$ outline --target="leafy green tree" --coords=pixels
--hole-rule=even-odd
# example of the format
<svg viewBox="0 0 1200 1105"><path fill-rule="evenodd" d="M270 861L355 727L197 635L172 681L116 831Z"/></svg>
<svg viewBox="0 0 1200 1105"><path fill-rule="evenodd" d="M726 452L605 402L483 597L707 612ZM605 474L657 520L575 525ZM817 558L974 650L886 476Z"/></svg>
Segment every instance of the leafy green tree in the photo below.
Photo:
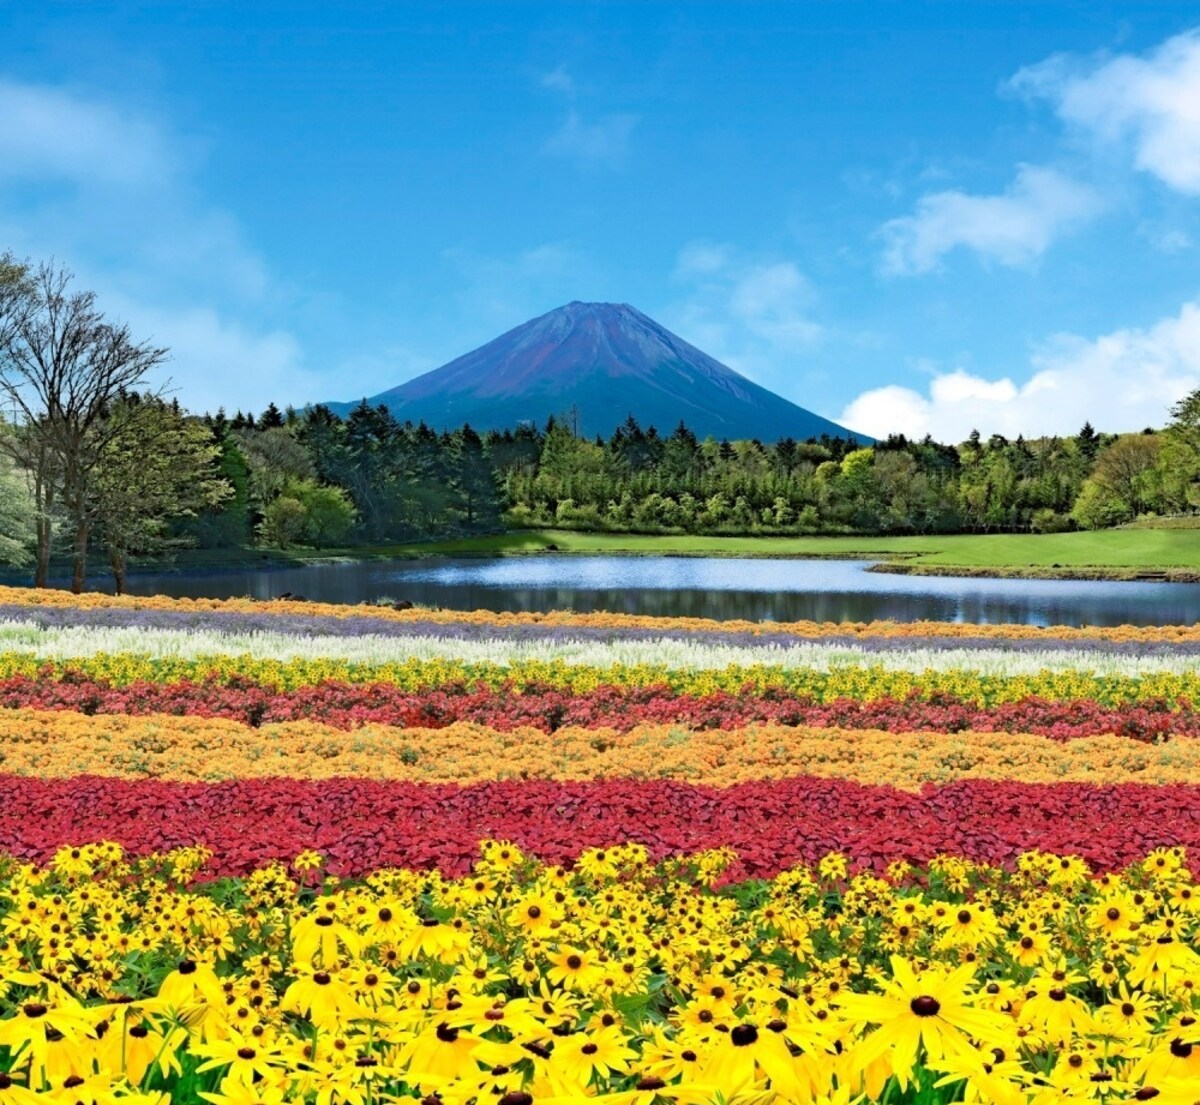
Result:
<svg viewBox="0 0 1200 1105"><path fill-rule="evenodd" d="M272 500L263 510L257 530L260 543L268 547L284 549L299 544L303 535L307 521L307 510L300 500L286 493L282 493Z"/></svg>
<svg viewBox="0 0 1200 1105"><path fill-rule="evenodd" d="M73 289L73 273L51 262L31 267L6 256L0 263L0 400L15 411L20 421L17 461L30 465L37 504L37 560L34 585L47 586L54 506L60 503L67 513L72 533L72 591L84 589L95 498L92 483L119 424L106 416L115 402L139 387L166 358L168 350L135 341L128 327L108 320L97 308L95 293Z"/></svg>
<svg viewBox="0 0 1200 1105"><path fill-rule="evenodd" d="M16 468L9 456L0 450L0 564L22 568L32 560L32 551L36 544L36 506L27 474ZM12 428L0 422L0 438L12 434Z"/></svg>
<svg viewBox="0 0 1200 1105"><path fill-rule="evenodd" d="M261 544L281 548L302 544L318 548L326 548L344 543L353 528L355 519L354 504L343 488L321 484L312 478L292 479L264 509L258 532Z"/></svg>
<svg viewBox="0 0 1200 1105"><path fill-rule="evenodd" d="M87 517L93 532L106 549L117 593L126 591L128 556L157 554L182 542L170 523L222 505L233 493L231 485L220 476L217 464L221 451L208 427L198 419L186 417L176 404L164 402L156 396L132 394L120 397L107 411L104 444L90 481Z"/></svg>
<svg viewBox="0 0 1200 1105"><path fill-rule="evenodd" d="M353 503L347 493L342 488L319 484L315 481L300 481L289 488L287 493L297 498L305 510L305 522L302 534L303 542L317 548L326 548L344 543L354 526L355 514Z"/></svg>
<svg viewBox="0 0 1200 1105"><path fill-rule="evenodd" d="M1132 518L1154 507L1155 473L1163 445L1160 435L1128 434L1120 437L1100 452L1088 481L1115 504L1120 504L1126 517Z"/></svg>

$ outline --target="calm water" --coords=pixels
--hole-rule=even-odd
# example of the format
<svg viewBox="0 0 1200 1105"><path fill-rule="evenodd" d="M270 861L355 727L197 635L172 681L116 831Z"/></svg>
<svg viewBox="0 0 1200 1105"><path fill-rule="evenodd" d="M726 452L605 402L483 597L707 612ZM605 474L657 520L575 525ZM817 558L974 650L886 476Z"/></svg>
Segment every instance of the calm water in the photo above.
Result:
<svg viewBox="0 0 1200 1105"><path fill-rule="evenodd" d="M253 596L266 599L288 592L322 602L351 603L388 596L452 609L617 611L670 616L700 616L721 619L866 621L874 619L1092 625L1192 623L1200 619L1200 584L974 579L904 576L865 572L867 562L855 561L648 557L560 557L449 559L325 565L198 574L147 574L130 578L133 593L199 597Z"/></svg>

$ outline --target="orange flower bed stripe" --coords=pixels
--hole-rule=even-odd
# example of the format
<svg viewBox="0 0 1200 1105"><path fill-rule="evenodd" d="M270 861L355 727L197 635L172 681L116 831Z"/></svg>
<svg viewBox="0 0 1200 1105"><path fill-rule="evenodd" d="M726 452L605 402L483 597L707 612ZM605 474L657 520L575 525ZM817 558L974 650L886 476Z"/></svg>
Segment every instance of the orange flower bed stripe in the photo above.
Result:
<svg viewBox="0 0 1200 1105"><path fill-rule="evenodd" d="M429 783L462 783L528 779L582 781L626 778L682 781L713 786L804 776L888 785L915 791L924 784L971 780L1162 784L1194 782L1200 775L1200 742L1183 740L1156 746L1117 736L1086 737L1064 744L1026 733L913 733L758 725L732 730L690 731L673 726L641 725L629 730L566 727L551 734L530 727L499 731L467 722L436 729L369 725L348 732L314 722L290 722L253 728L227 719L167 716L90 716L64 711L0 710L0 772L54 780L83 775L189 782L285 777L314 780L349 777Z"/></svg>
<svg viewBox="0 0 1200 1105"><path fill-rule="evenodd" d="M115 608L157 610L275 613L346 618L374 618L386 621L476 625L481 627L531 625L672 631L790 634L805 638L836 636L1086 640L1168 643L1200 640L1200 626L1043 627L1022 625L922 622L762 622L681 617L672 618L614 613L452 611L423 609L400 610L364 604L344 605L288 600L219 599L119 596L91 593L76 596L64 590L0 587L0 604L86 609Z"/></svg>

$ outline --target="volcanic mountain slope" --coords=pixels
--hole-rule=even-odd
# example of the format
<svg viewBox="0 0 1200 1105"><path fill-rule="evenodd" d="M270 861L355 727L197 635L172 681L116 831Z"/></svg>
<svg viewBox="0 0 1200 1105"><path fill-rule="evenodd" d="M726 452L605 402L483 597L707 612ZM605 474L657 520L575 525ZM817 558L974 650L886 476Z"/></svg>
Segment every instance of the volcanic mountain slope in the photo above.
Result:
<svg viewBox="0 0 1200 1105"><path fill-rule="evenodd" d="M668 435L681 419L701 438L803 439L824 434L847 437L852 432L786 400L723 365L629 305L573 302L529 321L445 365L367 400L373 405L384 404L398 420L422 421L439 430L470 424L478 430L513 428L525 420L541 426L551 414L561 418L574 408L580 432L608 434L632 414L643 427L653 426ZM332 409L345 414L353 403L330 403Z"/></svg>

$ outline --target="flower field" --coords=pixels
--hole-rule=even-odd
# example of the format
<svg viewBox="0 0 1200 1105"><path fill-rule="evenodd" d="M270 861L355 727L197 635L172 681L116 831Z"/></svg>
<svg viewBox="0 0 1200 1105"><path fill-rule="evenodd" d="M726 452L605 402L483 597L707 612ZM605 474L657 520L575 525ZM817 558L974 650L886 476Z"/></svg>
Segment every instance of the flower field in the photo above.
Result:
<svg viewBox="0 0 1200 1105"><path fill-rule="evenodd" d="M932 1105L955 1101L1025 1105L1131 1100L1193 1105L1200 1099L1200 889L1192 865L1200 840L1200 630L1170 627L1102 631L993 626L756 624L591 615L494 615L270 603L79 597L0 589L0 1104L118 1102L512 1105L574 1101Z"/></svg>

